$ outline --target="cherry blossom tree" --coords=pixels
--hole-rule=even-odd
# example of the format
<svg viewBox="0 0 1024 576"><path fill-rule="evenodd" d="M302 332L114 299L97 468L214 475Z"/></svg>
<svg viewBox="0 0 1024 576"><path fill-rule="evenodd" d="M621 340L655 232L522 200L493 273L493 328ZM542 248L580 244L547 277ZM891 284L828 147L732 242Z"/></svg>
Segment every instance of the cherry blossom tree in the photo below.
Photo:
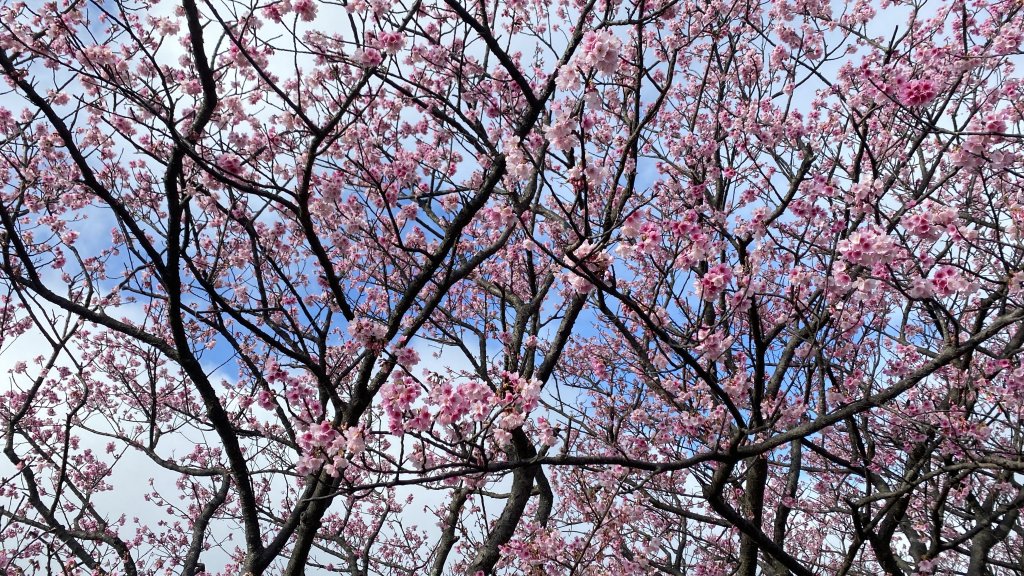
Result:
<svg viewBox="0 0 1024 576"><path fill-rule="evenodd" d="M1021 76L1024 7L1019 0L763 0L399 0L0 0L0 438L0 571L10 574L194 574L199 567L218 574L487 575L1024 575L1024 80Z"/></svg>

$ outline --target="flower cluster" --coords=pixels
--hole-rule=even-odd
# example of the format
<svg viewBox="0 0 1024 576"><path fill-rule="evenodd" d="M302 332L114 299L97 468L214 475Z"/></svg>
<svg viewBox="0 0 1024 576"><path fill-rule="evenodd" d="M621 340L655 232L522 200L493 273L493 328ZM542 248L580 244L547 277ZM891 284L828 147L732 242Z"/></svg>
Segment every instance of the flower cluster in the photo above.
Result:
<svg viewBox="0 0 1024 576"><path fill-rule="evenodd" d="M582 78L579 69L573 62L560 68L556 78L556 86L559 90L568 91L575 90L579 88L582 82Z"/></svg>
<svg viewBox="0 0 1024 576"><path fill-rule="evenodd" d="M218 167L225 172L232 175L237 176L242 174L244 169L243 161L239 156L232 154L223 154L218 157L216 162Z"/></svg>
<svg viewBox="0 0 1024 576"><path fill-rule="evenodd" d="M614 74L619 68L621 64L621 52L622 42L611 30L606 29L598 31L589 31L584 35L578 56L572 61L558 69L556 79L556 85L559 90L567 91L576 90L581 86L584 76L591 70L596 70L606 75Z"/></svg>
<svg viewBox="0 0 1024 576"><path fill-rule="evenodd" d="M969 282L963 277L962 277L957 269L951 266L946 265L938 268L931 281L936 294L940 296L950 296L969 287Z"/></svg>
<svg viewBox="0 0 1024 576"><path fill-rule="evenodd" d="M879 262L889 262L895 253L895 242L884 231L875 226L873 226L855 231L847 238L839 241L838 246L839 251L848 262L867 266L871 266Z"/></svg>
<svg viewBox="0 0 1024 576"><path fill-rule="evenodd" d="M527 379L516 373L504 372L502 376L505 382L505 395L501 400L504 405L502 414L498 417L493 434L499 445L506 445L511 439L511 430L523 425L527 415L537 407L542 386L541 382L535 379Z"/></svg>
<svg viewBox="0 0 1024 576"><path fill-rule="evenodd" d="M263 11L264 16L275 22L281 22L287 14L293 12L302 20L308 22L313 21L317 13L317 2L314 0L281 0L283 1L267 4Z"/></svg>
<svg viewBox="0 0 1024 576"><path fill-rule="evenodd" d="M936 84L930 80L921 79L903 82L898 87L898 96L901 103L906 106L911 107L922 106L934 100L938 93Z"/></svg>
<svg viewBox="0 0 1024 576"><path fill-rule="evenodd" d="M955 163L966 168L976 168L989 164L995 169L1007 167L1016 161L1016 157L1012 152L994 149L997 145L1003 143L1006 139L1007 122L1002 114L995 112L991 112L970 123L961 148L952 157Z"/></svg>
<svg viewBox="0 0 1024 576"><path fill-rule="evenodd" d="M588 241L586 241L573 251L571 261L577 263L577 267L584 269L596 278L603 279L613 263L613 257L598 246ZM574 272L570 272L568 282L569 286L575 291L582 294L590 292L594 286L587 278Z"/></svg>
<svg viewBox="0 0 1024 576"><path fill-rule="evenodd" d="M727 288L733 277L733 272L731 267L724 263L720 263L711 267L698 281L696 285L696 289L701 299L708 301L713 300L723 292Z"/></svg>
<svg viewBox="0 0 1024 576"><path fill-rule="evenodd" d="M663 239L662 231L657 222L644 222L639 213L634 213L625 220L621 229L622 239L630 241L620 243L615 250L617 254L623 258L631 258L635 255L652 255L661 244Z"/></svg>
<svg viewBox="0 0 1024 576"><path fill-rule="evenodd" d="M379 35L377 39L379 43L379 47L385 52L392 55L397 54L405 45L405 37L401 32L396 31L392 32L384 32Z"/></svg>
<svg viewBox="0 0 1024 576"><path fill-rule="evenodd" d="M374 320L365 318L361 318L353 321L349 324L348 329L354 340L363 346L371 348L382 345L386 338L387 330L384 325Z"/></svg>
<svg viewBox="0 0 1024 576"><path fill-rule="evenodd" d="M484 421L491 411L495 394L483 383L474 379L457 386L450 382L444 382L430 390L428 401L439 408L434 421L443 426L448 426L459 422L468 415L473 421L480 422Z"/></svg>
<svg viewBox="0 0 1024 576"><path fill-rule="evenodd" d="M851 186L850 193L850 203L856 206L870 204L879 198L883 191L883 182L876 180L868 180L855 183Z"/></svg>
<svg viewBox="0 0 1024 576"><path fill-rule="evenodd" d="M672 238L681 240L685 246L674 264L677 268L688 268L705 259L710 252L712 240L701 223L699 213L694 210L688 210L680 217L671 221L668 227Z"/></svg>
<svg viewBox="0 0 1024 576"><path fill-rule="evenodd" d="M297 443L302 453L295 471L301 475L307 475L315 473L322 465L331 476L336 476L349 465L349 458L359 454L366 448L362 432L359 428L350 428L344 431L340 431L327 420L310 426L297 437Z"/></svg>
<svg viewBox="0 0 1024 576"><path fill-rule="evenodd" d="M545 128L544 133L553 148L560 151L564 151L573 147L575 130L577 124L570 115L564 114L557 114L550 125Z"/></svg>
<svg viewBox="0 0 1024 576"><path fill-rule="evenodd" d="M931 278L918 278L914 279L907 293L910 297L917 299L929 298L934 296L947 297L966 290L970 289L971 285L960 273L957 269L951 266L945 265L939 267Z"/></svg>
<svg viewBox="0 0 1024 576"><path fill-rule="evenodd" d="M383 407L389 422L389 431L396 436L404 433L406 428L405 413L411 409L413 404L420 397L420 388L415 378L396 371L391 381L381 389L381 395Z"/></svg>
<svg viewBox="0 0 1024 576"><path fill-rule="evenodd" d="M923 206L921 211L905 216L901 222L909 233L925 240L934 240L940 237L944 229L956 219L956 210L930 202L926 202Z"/></svg>
<svg viewBox="0 0 1024 576"><path fill-rule="evenodd" d="M397 363L407 369L409 369L417 365L420 360L419 354L414 349L406 347L398 349L394 353Z"/></svg>
<svg viewBox="0 0 1024 576"><path fill-rule="evenodd" d="M620 64L621 41L610 28L597 31L589 31L584 35L581 46L581 62L590 66L605 74L612 74L617 70Z"/></svg>
<svg viewBox="0 0 1024 576"><path fill-rule="evenodd" d="M374 68L383 62L383 55L377 48L362 48L354 51L352 57L354 62L359 66L363 68Z"/></svg>
<svg viewBox="0 0 1024 576"><path fill-rule="evenodd" d="M507 173L513 179L521 181L529 178L532 174L534 169L532 164L527 156L521 147L523 142L516 136L512 136L505 142L504 149Z"/></svg>
<svg viewBox="0 0 1024 576"><path fill-rule="evenodd" d="M1024 396L1024 366L1017 366L1017 367L1007 371L1006 374L1006 387L1009 392L1018 396Z"/></svg>
<svg viewBox="0 0 1024 576"><path fill-rule="evenodd" d="M496 230L501 231L505 229L516 222L517 216L512 206L491 206L481 210L479 220L484 227L490 230Z"/></svg>

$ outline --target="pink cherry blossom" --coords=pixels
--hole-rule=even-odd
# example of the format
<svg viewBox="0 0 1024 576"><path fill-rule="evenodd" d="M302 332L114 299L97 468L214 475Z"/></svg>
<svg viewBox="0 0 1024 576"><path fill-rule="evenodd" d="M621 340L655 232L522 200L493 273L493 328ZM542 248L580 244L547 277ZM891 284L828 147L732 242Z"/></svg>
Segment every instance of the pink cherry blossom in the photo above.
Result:
<svg viewBox="0 0 1024 576"><path fill-rule="evenodd" d="M576 292L583 293L589 292L594 287L588 278L592 275L602 280L613 263L613 257L598 246L589 241L585 241L573 251L572 256L585 273L570 272L569 284Z"/></svg>
<svg viewBox="0 0 1024 576"><path fill-rule="evenodd" d="M877 262L888 262L894 254L896 248L893 239L876 227L869 227L852 233L850 237L839 241L838 246L840 253L850 262L855 264L872 265Z"/></svg>
<svg viewBox="0 0 1024 576"><path fill-rule="evenodd" d="M308 22L313 21L317 13L317 6L315 0L293 0L292 8L301 20Z"/></svg>
<svg viewBox="0 0 1024 576"><path fill-rule="evenodd" d="M622 42L611 29L587 32L583 37L580 56L581 60L604 74L613 74L620 66L620 53Z"/></svg>
<svg viewBox="0 0 1024 576"><path fill-rule="evenodd" d="M1017 573L1024 544L1021 442L1024 432L1024 146L1020 57L1024 22L1019 1L720 0L424 2L277 0L44 2L0 0L0 428L0 574L270 575L320 572L395 575L780 575Z"/></svg>
<svg viewBox="0 0 1024 576"><path fill-rule="evenodd" d="M697 289L701 298L705 300L711 300L715 298L728 288L733 276L733 272L731 267L724 263L720 263L711 267L706 274L703 275L697 285Z"/></svg>
<svg viewBox="0 0 1024 576"><path fill-rule="evenodd" d="M373 319L361 318L350 323L348 329L354 340L365 346L379 345L386 336L386 327Z"/></svg>
<svg viewBox="0 0 1024 576"><path fill-rule="evenodd" d="M934 100L938 93L936 85L932 80L920 79L922 80L913 80L903 83L899 89L899 98L901 103L907 106L922 106Z"/></svg>
<svg viewBox="0 0 1024 576"><path fill-rule="evenodd" d="M576 125L574 121L571 117L563 116L555 119L545 130L545 135L553 148L557 150L566 150L571 148L575 145L576 139L575 133L576 129Z"/></svg>
<svg viewBox="0 0 1024 576"><path fill-rule="evenodd" d="M943 265L937 270L931 279L931 283L934 287L936 293L941 296L950 296L960 291L965 290L968 286L968 282L962 278L957 269L947 265Z"/></svg>
<svg viewBox="0 0 1024 576"><path fill-rule="evenodd" d="M384 32L379 35L379 41L385 52L392 55L396 54L405 46L405 36L399 32L395 31L396 32Z"/></svg>
<svg viewBox="0 0 1024 576"><path fill-rule="evenodd" d="M411 368L417 365L420 361L419 354L413 348L401 348L395 352L395 356L399 364L407 368Z"/></svg>

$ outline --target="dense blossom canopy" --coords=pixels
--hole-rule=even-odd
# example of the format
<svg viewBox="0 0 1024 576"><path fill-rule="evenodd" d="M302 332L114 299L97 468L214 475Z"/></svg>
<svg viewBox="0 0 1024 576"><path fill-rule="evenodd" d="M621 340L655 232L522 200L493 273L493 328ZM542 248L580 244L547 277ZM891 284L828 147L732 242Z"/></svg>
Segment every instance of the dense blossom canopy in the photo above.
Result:
<svg viewBox="0 0 1024 576"><path fill-rule="evenodd" d="M193 575L199 562L217 574L486 575L984 575L1024 573L1024 134L1024 82L1014 65L1024 61L1024 5L1018 0L507 0L490 3L464 0L0 0L0 573Z"/></svg>

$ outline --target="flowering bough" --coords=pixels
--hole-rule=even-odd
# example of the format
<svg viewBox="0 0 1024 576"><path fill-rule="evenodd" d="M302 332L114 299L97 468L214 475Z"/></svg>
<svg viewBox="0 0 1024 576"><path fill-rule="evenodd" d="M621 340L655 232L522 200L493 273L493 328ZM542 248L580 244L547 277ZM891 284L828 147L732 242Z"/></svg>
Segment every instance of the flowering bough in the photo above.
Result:
<svg viewBox="0 0 1024 576"><path fill-rule="evenodd" d="M1020 2L556 1L486 3L275 0L63 0L43 3L0 0L0 369L5 380L0 392L0 569L6 573L193 574L198 566L219 574L822 574L1019 574L1024 549L1024 282L1021 76L1024 9Z"/></svg>

